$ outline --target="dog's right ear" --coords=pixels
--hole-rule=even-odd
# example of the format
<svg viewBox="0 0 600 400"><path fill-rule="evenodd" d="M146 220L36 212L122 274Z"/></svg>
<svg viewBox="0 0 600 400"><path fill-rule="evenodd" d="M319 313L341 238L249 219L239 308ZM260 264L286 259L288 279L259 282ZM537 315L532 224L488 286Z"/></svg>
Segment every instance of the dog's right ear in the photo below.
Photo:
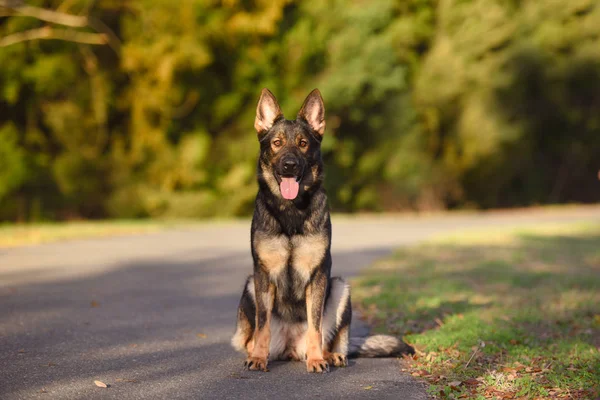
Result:
<svg viewBox="0 0 600 400"><path fill-rule="evenodd" d="M271 128L277 119L281 118L283 115L275 97L267 88L262 89L260 98L258 102L254 126L259 136Z"/></svg>

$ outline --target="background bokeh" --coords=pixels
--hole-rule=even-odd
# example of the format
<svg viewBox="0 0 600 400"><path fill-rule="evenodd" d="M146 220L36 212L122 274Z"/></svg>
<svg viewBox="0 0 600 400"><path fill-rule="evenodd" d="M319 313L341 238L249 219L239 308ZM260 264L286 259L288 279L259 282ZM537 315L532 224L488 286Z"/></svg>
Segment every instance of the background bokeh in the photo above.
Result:
<svg viewBox="0 0 600 400"><path fill-rule="evenodd" d="M310 0L298 2L283 0L137 0L84 0L38 1L0 0L0 220L24 221L116 217L166 217L179 218L248 215L256 192L255 165L258 147L252 122L260 89L267 86L276 94L287 117L293 119L307 92L318 86L326 102L327 129L323 146L330 202L336 212L512 207L551 203L600 201L600 6L596 0ZM45 15L41 8L55 11Z"/></svg>

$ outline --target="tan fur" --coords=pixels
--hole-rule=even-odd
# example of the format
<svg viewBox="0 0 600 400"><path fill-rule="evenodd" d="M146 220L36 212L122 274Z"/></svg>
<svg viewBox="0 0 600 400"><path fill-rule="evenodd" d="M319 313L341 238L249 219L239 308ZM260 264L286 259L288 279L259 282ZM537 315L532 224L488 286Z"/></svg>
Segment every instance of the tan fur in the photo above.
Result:
<svg viewBox="0 0 600 400"><path fill-rule="evenodd" d="M287 360L291 359L298 360L303 359L306 353L305 346L302 342L306 340L305 336L307 327L305 323L289 323L283 322L274 316L271 320L271 328L270 359Z"/></svg>
<svg viewBox="0 0 600 400"><path fill-rule="evenodd" d="M333 365L337 367L346 367L347 365L347 358L345 354L336 352L331 352L324 350L323 353L323 357L325 361L329 364Z"/></svg>
<svg viewBox="0 0 600 400"><path fill-rule="evenodd" d="M318 235L297 235L292 238L293 254L292 264L295 270L308 282L313 270L317 267L324 257L326 248L328 245L327 239L325 235L320 234Z"/></svg>
<svg viewBox="0 0 600 400"><path fill-rule="evenodd" d="M323 351L321 345L323 338L320 332L311 327L311 322L309 316L308 328L306 335L306 370L309 372L322 372L329 371L329 366L323 357Z"/></svg>
<svg viewBox="0 0 600 400"><path fill-rule="evenodd" d="M292 358L298 360L298 361L305 360L306 356L306 349L307 341L306 337L307 327L306 323L303 323L300 330L294 332L290 337L290 349L287 351L291 354Z"/></svg>
<svg viewBox="0 0 600 400"><path fill-rule="evenodd" d="M309 326L307 332L306 341L307 339L307 344L306 353L307 359L323 359L322 342L322 337L321 333L314 329Z"/></svg>
<svg viewBox="0 0 600 400"><path fill-rule="evenodd" d="M270 275L278 275L287 265L290 256L289 241L284 235L283 235L273 237L273 236L266 237L258 236L254 238L254 245L263 267Z"/></svg>
<svg viewBox="0 0 600 400"><path fill-rule="evenodd" d="M329 369L323 358L322 343L323 340L320 326L319 329L315 329L315 325L312 316L313 303L312 289L311 285L309 285L306 290L307 323L306 344L307 370L310 371L321 372L326 369Z"/></svg>
<svg viewBox="0 0 600 400"><path fill-rule="evenodd" d="M267 371L267 359L269 355L270 342L272 309L275 292L275 287L271 283L267 292L263 294L263 301L265 305L266 317L266 321L262 329L259 329L258 313L256 314L254 338L252 347L251 354L246 361L250 365L249 369L254 370L260 370Z"/></svg>
<svg viewBox="0 0 600 400"><path fill-rule="evenodd" d="M262 296L262 300L267 310L272 310L273 306L274 298L274 290L270 290L270 291L261 295Z"/></svg>
<svg viewBox="0 0 600 400"><path fill-rule="evenodd" d="M309 322L306 338L307 347L306 350L306 358L307 356L306 364L308 372L323 372L329 369L329 367L323 356L322 345L322 336L320 332L311 327L311 322Z"/></svg>
<svg viewBox="0 0 600 400"><path fill-rule="evenodd" d="M304 224L304 229L306 233L309 233L314 231L315 229L315 227L312 220L310 219L308 219Z"/></svg>
<svg viewBox="0 0 600 400"><path fill-rule="evenodd" d="M331 351L336 353L347 354L348 350L349 340L349 330L346 326L338 331L338 335L334 339L332 346Z"/></svg>
<svg viewBox="0 0 600 400"><path fill-rule="evenodd" d="M261 161L262 174L269 188L272 193L278 196L281 196L279 185L275 177L271 171L270 167L269 167L262 162Z"/></svg>
<svg viewBox="0 0 600 400"><path fill-rule="evenodd" d="M254 342L253 340L249 340L246 346L246 352L249 357L252 353L254 349Z"/></svg>
<svg viewBox="0 0 600 400"><path fill-rule="evenodd" d="M236 326L236 330L232 338L231 343L234 348L239 351L243 351L245 350L248 356L251 354L254 346L254 342L252 338L254 333L250 324L250 323L243 314L241 308L238 312L238 323ZM255 296L254 281L250 279L247 283L247 289L250 296L255 302Z"/></svg>
<svg viewBox="0 0 600 400"><path fill-rule="evenodd" d="M318 180L318 166L316 165L311 168L311 173L314 180Z"/></svg>
<svg viewBox="0 0 600 400"><path fill-rule="evenodd" d="M252 340L249 340L253 332L250 323L244 318L240 315L242 312L240 309L238 312L238 323L233 337L232 338L231 343L234 348L239 351L247 351L248 355L252 352L248 348L248 344L252 342Z"/></svg>
<svg viewBox="0 0 600 400"><path fill-rule="evenodd" d="M270 337L270 321L268 321L262 329L257 329L255 333L253 350L252 353L252 357L267 359L269 353Z"/></svg>

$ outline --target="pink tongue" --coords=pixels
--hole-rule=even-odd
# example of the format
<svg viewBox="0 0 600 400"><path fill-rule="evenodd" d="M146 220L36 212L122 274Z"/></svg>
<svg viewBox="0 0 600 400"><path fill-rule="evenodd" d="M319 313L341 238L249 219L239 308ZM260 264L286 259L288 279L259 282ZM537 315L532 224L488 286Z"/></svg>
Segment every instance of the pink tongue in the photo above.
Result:
<svg viewBox="0 0 600 400"><path fill-rule="evenodd" d="M280 190L282 195L285 199L292 200L296 198L298 194L299 190L299 184L295 178L288 178L282 177L282 180L280 184Z"/></svg>

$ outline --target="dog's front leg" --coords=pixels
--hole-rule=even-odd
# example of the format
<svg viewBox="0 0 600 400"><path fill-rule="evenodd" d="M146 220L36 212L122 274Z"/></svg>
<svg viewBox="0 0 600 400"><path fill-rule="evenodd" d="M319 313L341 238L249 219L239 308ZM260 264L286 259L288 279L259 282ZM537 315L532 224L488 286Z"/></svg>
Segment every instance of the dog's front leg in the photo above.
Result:
<svg viewBox="0 0 600 400"><path fill-rule="evenodd" d="M324 272L319 269L314 274L306 289L307 323L307 361L306 363L308 372L329 372L329 364L323 359L322 341L322 320L324 303L327 286L327 278Z"/></svg>
<svg viewBox="0 0 600 400"><path fill-rule="evenodd" d="M250 370L255 370L268 371L267 367L268 361L270 342L270 324L275 292L275 286L270 282L268 274L259 268L254 274L256 306L255 329L253 338L254 344L251 355L246 359L244 366Z"/></svg>

